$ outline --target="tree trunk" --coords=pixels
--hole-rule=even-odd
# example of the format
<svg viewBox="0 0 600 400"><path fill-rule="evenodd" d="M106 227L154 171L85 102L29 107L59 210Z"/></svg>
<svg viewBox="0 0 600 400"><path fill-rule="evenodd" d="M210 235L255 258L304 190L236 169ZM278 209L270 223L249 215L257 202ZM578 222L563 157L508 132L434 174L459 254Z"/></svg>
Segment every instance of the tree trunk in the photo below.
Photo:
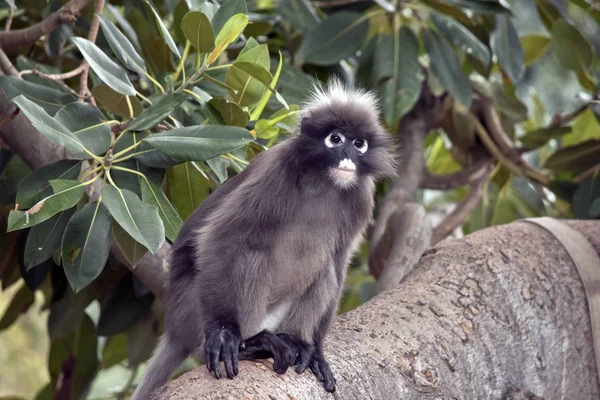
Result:
<svg viewBox="0 0 600 400"><path fill-rule="evenodd" d="M395 289L382 293L358 308L339 317L327 338L325 353L338 380L337 392L333 396L325 392L310 372L299 375L292 370L281 376L273 372L271 362L240 362L240 375L233 380L212 378L203 366L183 375L158 391L158 399L374 399L499 399L530 398L587 400L600 398L586 298L582 283L568 253L551 234L536 225L521 221L480 231L461 239L447 239L426 252L413 272ZM568 221L569 226L583 233L600 252L600 221Z"/></svg>

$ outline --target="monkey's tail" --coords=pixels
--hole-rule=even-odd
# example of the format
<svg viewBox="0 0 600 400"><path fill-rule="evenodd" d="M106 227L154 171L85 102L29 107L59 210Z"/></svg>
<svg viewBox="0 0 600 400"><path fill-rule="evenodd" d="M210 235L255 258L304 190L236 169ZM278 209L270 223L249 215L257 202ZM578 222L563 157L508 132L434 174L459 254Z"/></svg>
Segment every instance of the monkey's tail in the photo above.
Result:
<svg viewBox="0 0 600 400"><path fill-rule="evenodd" d="M174 371L187 357L189 353L186 349L176 344L165 335L163 335L145 373L137 387L133 395L131 400L150 400L152 392L158 388L166 384Z"/></svg>

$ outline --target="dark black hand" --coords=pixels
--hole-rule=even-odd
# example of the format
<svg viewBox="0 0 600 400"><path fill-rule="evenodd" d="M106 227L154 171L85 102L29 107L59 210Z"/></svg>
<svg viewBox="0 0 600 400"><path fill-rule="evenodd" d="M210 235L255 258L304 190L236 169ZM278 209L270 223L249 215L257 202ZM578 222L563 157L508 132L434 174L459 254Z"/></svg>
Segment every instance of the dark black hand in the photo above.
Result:
<svg viewBox="0 0 600 400"><path fill-rule="evenodd" d="M324 387L327 392L336 392L336 380L330 368L328 363L325 359L322 350L316 349L313 354L310 363L310 368L313 373L319 381L323 382Z"/></svg>
<svg viewBox="0 0 600 400"><path fill-rule="evenodd" d="M283 333L276 335L281 339L291 348L296 357L293 365L296 365L295 371L300 374L304 372L308 367L314 351L314 346L295 336L287 334Z"/></svg>
<svg viewBox="0 0 600 400"><path fill-rule="evenodd" d="M286 343L286 342L271 332L267 331L263 331L244 341L245 347L240 353L240 359L245 360L251 360L273 358L274 362L273 370L280 374L284 374L290 366L294 365L296 354Z"/></svg>
<svg viewBox="0 0 600 400"><path fill-rule="evenodd" d="M240 344L242 343L240 334L236 330L226 326L219 326L221 327L207 329L206 333L205 350L205 359L208 370L215 375L217 379L221 379L220 360L224 360L226 374L228 378L233 379L233 377L238 375L238 357Z"/></svg>

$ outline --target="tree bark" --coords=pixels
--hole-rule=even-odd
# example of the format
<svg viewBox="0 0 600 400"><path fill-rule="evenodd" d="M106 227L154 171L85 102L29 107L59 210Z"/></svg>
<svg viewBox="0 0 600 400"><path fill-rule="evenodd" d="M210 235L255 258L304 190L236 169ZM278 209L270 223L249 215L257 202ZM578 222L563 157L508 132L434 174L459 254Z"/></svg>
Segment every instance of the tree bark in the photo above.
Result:
<svg viewBox="0 0 600 400"><path fill-rule="evenodd" d="M215 380L203 366L186 373L158 391L159 399L382 399L509 399L520 393L524 398L565 399L599 399L600 395L585 294L577 271L566 251L551 234L534 224L518 221L511 224L484 229L461 239L447 239L425 253L417 266L398 287L381 294L354 310L339 317L326 340L325 353L338 380L336 395L326 393L310 372L299 375L290 369L284 376L273 372L271 362L240 362L240 375L233 380ZM568 221L569 226L579 231L600 251L600 221Z"/></svg>

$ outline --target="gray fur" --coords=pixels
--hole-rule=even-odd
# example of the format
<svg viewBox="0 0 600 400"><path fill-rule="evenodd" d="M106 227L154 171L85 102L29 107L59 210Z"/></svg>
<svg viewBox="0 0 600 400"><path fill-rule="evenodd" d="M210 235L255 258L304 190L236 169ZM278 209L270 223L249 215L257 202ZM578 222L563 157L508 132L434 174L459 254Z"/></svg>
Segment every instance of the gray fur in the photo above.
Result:
<svg viewBox="0 0 600 400"><path fill-rule="evenodd" d="M166 307L165 334L146 374L132 400L147 400L149 392L166 383L178 361L202 348L206 326L229 324L239 328L242 340L259 333L268 324L273 332L295 335L321 350L326 332L336 313L349 260L359 244L372 213L374 181L392 174L394 161L389 150L389 138L378 122L376 105L371 94L344 87L334 81L325 90L317 89L317 94L303 112L296 135L257 156L245 170L230 180L207 199L186 222L173 247L171 265L171 280L164 299ZM332 152L325 148L323 140L333 128L343 130L345 135L365 138L370 145L364 155L354 156L358 165L358 183L346 188L341 188L333 184L327 172L334 161L327 161Z"/></svg>

